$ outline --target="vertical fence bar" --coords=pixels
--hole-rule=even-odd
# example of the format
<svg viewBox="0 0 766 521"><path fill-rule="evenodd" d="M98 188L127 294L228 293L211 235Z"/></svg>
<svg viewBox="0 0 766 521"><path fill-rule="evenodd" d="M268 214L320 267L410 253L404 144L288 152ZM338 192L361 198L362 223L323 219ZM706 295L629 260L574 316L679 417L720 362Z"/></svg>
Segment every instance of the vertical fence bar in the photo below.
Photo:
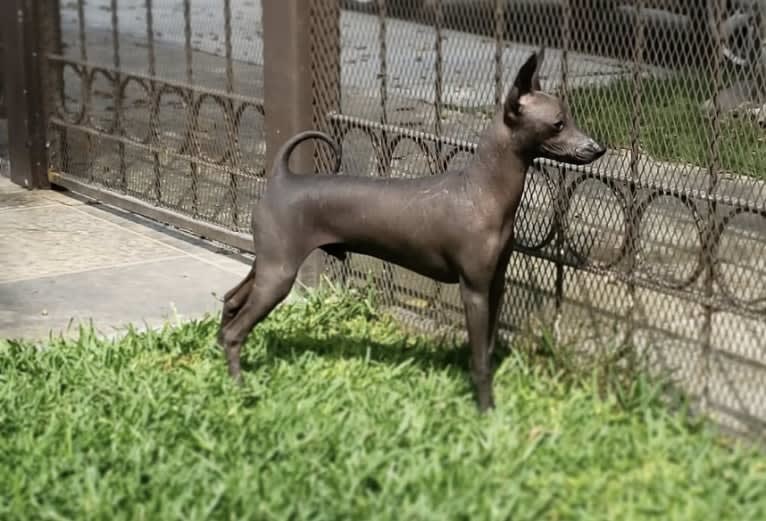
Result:
<svg viewBox="0 0 766 521"><path fill-rule="evenodd" d="M766 56L764 56L764 44L762 41L760 47L756 53L756 62L754 66L753 77L753 90L755 99L760 103L766 102ZM766 35L766 1L759 0L758 8L755 14L757 31L761 39Z"/></svg>
<svg viewBox="0 0 766 521"><path fill-rule="evenodd" d="M61 55L63 51L60 4L60 0L47 0L38 3L42 9L38 25L38 33L45 43L40 51L39 62L42 71L44 92L43 96L46 130L46 146L50 152L49 165L54 162L56 154L53 150L61 150L65 148L62 129L52 129L48 124L49 118L57 112L57 105L64 88L63 64L51 60L47 57L50 53ZM0 56L0 68L3 60Z"/></svg>
<svg viewBox="0 0 766 521"><path fill-rule="evenodd" d="M184 34L185 68L187 84L193 85L193 56L191 26L191 0L183 0ZM186 152L194 156L197 151L197 138L199 115L197 110L193 91L190 91L189 98L184 101L187 103L187 131L186 142L184 146ZM199 215L199 198L198 167L195 162L189 161L191 176L192 212L192 216L196 219Z"/></svg>
<svg viewBox="0 0 766 521"><path fill-rule="evenodd" d="M717 236L717 210L714 198L718 182L718 171L720 158L721 108L718 94L722 87L722 32L723 0L715 0L713 7L714 25L713 38L714 42L713 63L713 95L714 113L710 146L711 153L708 171L707 200L708 198L707 229L705 244L705 313L703 325L703 358L704 384L702 396L702 403L703 411L710 406L710 390L709 386L713 352L712 337L712 324L715 311L712 301L714 292L715 262L715 256Z"/></svg>
<svg viewBox="0 0 766 521"><path fill-rule="evenodd" d="M188 84L193 84L193 53L191 41L191 0L183 0L184 37L185 69L185 77Z"/></svg>
<svg viewBox="0 0 766 521"><path fill-rule="evenodd" d="M120 72L121 60L120 56L119 33L118 0L111 0L111 19L113 51L113 63L115 70L113 79L114 83L113 91L115 112L115 134L119 136L123 136L123 103L122 76ZM125 144L121 142L118 143L120 187L123 192L127 191L127 171L125 159Z"/></svg>
<svg viewBox="0 0 766 521"><path fill-rule="evenodd" d="M312 9L311 20L311 68L313 76L313 116L314 126L319 129L324 130L334 135L333 124L330 119L330 114L341 112L341 86L340 79L341 69L340 54L341 50L340 45L340 4L335 0L317 0L311 5ZM334 167L336 159L333 152L325 147L315 147L315 166L320 171L328 171Z"/></svg>
<svg viewBox="0 0 766 521"><path fill-rule="evenodd" d="M561 74L562 78L561 83L560 94L565 104L569 103L568 75L569 77L568 65L569 51L571 44L571 29L572 17L571 0L565 0L562 7L563 16L562 25L562 45Z"/></svg>
<svg viewBox="0 0 766 521"><path fill-rule="evenodd" d="M274 156L281 145L295 133L312 128L312 88L310 64L310 10L305 9L305 0L285 0L277 2L263 2L262 7L264 50L264 101L268 109L265 114L265 120L267 143L267 175L270 175ZM308 146L299 146L292 155L295 170L304 173L312 169L312 157Z"/></svg>
<svg viewBox="0 0 766 521"><path fill-rule="evenodd" d="M339 9L333 5L334 0L311 0L307 9L306 0L283 0L263 2L264 74L264 101L268 109L265 114L267 153L267 174L269 176L276 152L286 140L296 133L314 127L314 102L318 103L314 59L323 60L327 58L313 52L312 27L317 20L312 21L312 13L322 13L319 17L334 25L338 23ZM323 262L322 253L317 251L305 261L298 275L299 287L312 287L318 284ZM313 171L316 143L306 143L296 148L291 160L295 171L306 174ZM333 38L338 32L331 29L327 34L316 35L316 38ZM323 102L328 108L336 106L337 99ZM339 43L331 47L339 49ZM331 71L339 68L330 66Z"/></svg>
<svg viewBox="0 0 766 521"><path fill-rule="evenodd" d="M45 94L44 99L47 104L45 111L47 116L56 113L58 103L64 104L65 91L63 64L48 60L46 53L62 54L63 46L61 28L61 18L59 0L47 0L41 4L45 9L39 24L39 34L44 36L46 42L40 56L42 70L48 78L44 83ZM53 151L53 136L56 135L56 145L62 168L69 169L67 148L66 129L59 128L54 131L48 129L46 135L48 142L48 149ZM3 59L0 51L0 75L2 75ZM4 107L0 107L1 113Z"/></svg>
<svg viewBox="0 0 766 521"><path fill-rule="evenodd" d="M556 211L555 209L557 231L556 236L556 274L554 292L555 290L555 324L556 334L558 334L558 326L563 305L564 291L565 268L563 262L565 250L565 232L564 227L565 217L564 213L565 203L565 190L566 168L562 166L559 170L558 181L559 185L556 198ZM568 56L571 43L571 33L572 11L569 0L565 0L563 7L562 36L561 79L560 93L565 104L569 102L568 91Z"/></svg>
<svg viewBox="0 0 766 521"><path fill-rule="evenodd" d="M378 153L377 176L390 176L393 150L389 147L389 136L385 126L388 122L388 73L387 50L387 0L377 0L378 30L378 42L379 64L378 77L380 81L379 85L380 107L381 111L379 121L384 126L381 130L380 141L382 148ZM388 263L383 263L382 285L386 288L392 288L394 284L394 268Z"/></svg>
<svg viewBox="0 0 766 521"><path fill-rule="evenodd" d="M380 117L380 123L384 125L388 124L387 105L387 92L388 94L387 83L388 78L387 69L387 50L386 46L387 36L387 9L386 0L378 0L378 24L379 28L378 35L379 66L378 77L380 81L379 87L381 112ZM381 141L384 145L387 149L388 141L384 130ZM381 168L385 169L385 165L381 165ZM379 171L379 175L383 173ZM385 156L389 155L386 152Z"/></svg>
<svg viewBox="0 0 766 521"><path fill-rule="evenodd" d="M160 204L162 200L161 171L161 167L159 154L156 150L158 143L158 124L160 105L160 96L155 79L156 71L156 59L154 43L153 0L146 0L145 4L146 12L147 47L148 59L148 72L151 78L150 86L151 92L150 120L149 123L149 141L155 148L152 152L153 186L156 204Z"/></svg>
<svg viewBox="0 0 766 521"><path fill-rule="evenodd" d="M3 80L5 73L5 46L3 40L3 28L0 23L0 118L4 119L6 116L6 104L4 100Z"/></svg>
<svg viewBox="0 0 766 521"><path fill-rule="evenodd" d="M434 26L435 32L434 50L435 54L434 71L435 76L434 80L435 98L434 108L435 116L435 123L434 127L436 138L434 154L435 159L435 175L443 175L447 165L442 161L443 155L443 145L441 139L443 132L442 126L443 108L443 42L442 31L443 17L442 0L436 0L434 4L435 16ZM432 282L434 289L429 308L433 310L435 320L439 320L443 314L442 299L442 283Z"/></svg>
<svg viewBox="0 0 766 521"><path fill-rule="evenodd" d="M642 95L642 80L641 76L645 47L645 33L643 12L644 0L635 0L636 13L636 20L634 30L632 68L631 72L632 86L632 108L630 138L631 153L629 166L630 174L630 180L627 198L626 218L628 223L626 240L628 249L628 262L627 271L629 276L627 286L629 301L627 324L626 346L630 346L633 342L635 325L635 287L634 278L637 257L638 233L637 213L636 209L637 189L640 174L639 169L641 129Z"/></svg>
<svg viewBox="0 0 766 521"><path fill-rule="evenodd" d="M226 61L226 85L225 89L228 94L234 91L234 74L232 48L232 37L231 14L231 0L224 0L223 4L224 16L225 55Z"/></svg>
<svg viewBox="0 0 766 521"><path fill-rule="evenodd" d="M77 0L78 24L78 38L80 50L80 59L83 63L87 63L88 59L87 45L86 26L85 7L84 9L85 0ZM90 75L86 69L83 69L81 79L81 94L82 104L86 120L89 118L91 111L91 88ZM86 133L85 138L87 150L86 154L89 164L92 157L93 149L93 138L90 133ZM88 175L90 182L93 182L93 168L88 168Z"/></svg>
<svg viewBox="0 0 766 521"><path fill-rule="evenodd" d="M239 225L239 214L238 189L237 177L235 168L236 164L235 142L237 138L234 129L234 121L235 119L233 101L227 97L225 114L226 120L227 147L229 147L230 152L225 160L229 161L233 164L228 165L229 177L229 191L231 200L232 214L232 223L235 227ZM231 3L231 0L224 0L223 4L224 16L224 25L226 69L226 82L225 89L228 94L234 92L234 72L232 50Z"/></svg>
<svg viewBox="0 0 766 521"><path fill-rule="evenodd" d="M340 22L341 14L340 3L336 0L314 0L311 6L311 15L310 48L309 52L311 61L313 121L314 127L332 134L330 114L341 112L341 29ZM321 171L333 169L336 158L328 155L334 153L326 147L315 146L313 155L315 168ZM317 284L324 268L327 264L327 256L320 252L315 252L313 261L315 273L308 272L307 283Z"/></svg>
<svg viewBox="0 0 766 521"><path fill-rule="evenodd" d="M80 60L83 62L87 62L88 57L87 50L87 45L85 25L84 0L77 0L78 28L78 38L80 53Z"/></svg>
<svg viewBox="0 0 766 521"><path fill-rule="evenodd" d="M494 30L495 45L494 68L494 86L495 90L494 94L495 110L499 110L503 99L503 49L505 29L504 16L504 12L505 0L495 0L494 11L494 19L495 23Z"/></svg>
<svg viewBox="0 0 766 521"><path fill-rule="evenodd" d="M47 172L48 166L45 72L47 47L50 43L46 41L45 35L39 33L39 22L50 2L36 2L29 0L4 0L0 5L0 20L5 44L4 63L9 145L9 154L11 166L11 180L18 185L31 189L49 188Z"/></svg>
<svg viewBox="0 0 766 521"><path fill-rule="evenodd" d="M156 60L154 43L153 14L153 0L145 0L146 20L147 57L147 67L148 73L153 79L156 73Z"/></svg>
<svg viewBox="0 0 766 521"><path fill-rule="evenodd" d="M441 158L443 146L441 141L442 133L443 101L443 45L442 31L443 17L442 0L435 0L433 5L434 11L434 53L435 57L434 64L434 131L437 138L435 144L435 156L437 159L435 167L435 171L438 175L443 173Z"/></svg>
<svg viewBox="0 0 766 521"><path fill-rule="evenodd" d="M434 13L435 17L434 28L435 32L434 49L435 56L434 69L435 76L434 80L435 98L434 102L435 122L434 128L437 138L442 137L442 120L443 74L442 35L442 4L441 0L435 0L434 5ZM441 150L442 146L441 142L438 138L436 142L436 157L441 157Z"/></svg>
<svg viewBox="0 0 766 521"><path fill-rule="evenodd" d="M295 133L312 127L312 112L310 104L312 100L310 66L309 17L310 11L306 9L303 0L285 0L277 2L264 2L262 6L264 50L264 92L265 104L268 108L265 114L265 119L267 142L267 175L270 175L274 156L282 143ZM293 154L296 171L304 173L312 168L311 156L307 147L299 146Z"/></svg>
<svg viewBox="0 0 766 521"><path fill-rule="evenodd" d="M330 114L341 112L341 92L340 75L341 71L340 54L340 4L335 0L317 0L311 4L311 68L313 76L313 120L315 128L328 132L338 141L340 137L330 118ZM334 152L323 146L314 146L314 163L316 171L323 172L332 171L335 165ZM325 255L319 255L322 271L331 271L330 276L344 283L348 270L337 260Z"/></svg>

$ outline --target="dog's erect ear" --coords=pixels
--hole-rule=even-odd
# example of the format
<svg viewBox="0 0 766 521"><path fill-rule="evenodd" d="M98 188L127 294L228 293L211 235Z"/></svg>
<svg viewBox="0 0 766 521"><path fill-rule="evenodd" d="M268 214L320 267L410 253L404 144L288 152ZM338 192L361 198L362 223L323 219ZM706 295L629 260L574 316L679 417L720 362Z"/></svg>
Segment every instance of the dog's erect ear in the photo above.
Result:
<svg viewBox="0 0 766 521"><path fill-rule="evenodd" d="M523 96L536 90L541 90L541 85L539 77L539 68L544 58L545 50L542 46L539 51L531 55L520 69L513 84L506 97L504 109L506 115L511 114L519 115L520 104L519 100Z"/></svg>

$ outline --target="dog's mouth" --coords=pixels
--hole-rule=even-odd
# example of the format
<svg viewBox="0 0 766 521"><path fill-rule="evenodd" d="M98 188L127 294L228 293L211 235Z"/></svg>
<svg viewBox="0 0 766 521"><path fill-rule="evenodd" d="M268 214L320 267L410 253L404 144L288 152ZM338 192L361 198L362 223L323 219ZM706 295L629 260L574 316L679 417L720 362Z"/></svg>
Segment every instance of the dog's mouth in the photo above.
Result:
<svg viewBox="0 0 766 521"><path fill-rule="evenodd" d="M556 161L574 165L586 165L591 163L602 157L608 150L591 139L581 145L569 150L563 150L559 147L552 147L542 146L543 156Z"/></svg>
<svg viewBox="0 0 766 521"><path fill-rule="evenodd" d="M600 158L606 153L606 148L598 151L589 153L576 153L570 158L569 162L575 165L584 165L589 164L595 161Z"/></svg>

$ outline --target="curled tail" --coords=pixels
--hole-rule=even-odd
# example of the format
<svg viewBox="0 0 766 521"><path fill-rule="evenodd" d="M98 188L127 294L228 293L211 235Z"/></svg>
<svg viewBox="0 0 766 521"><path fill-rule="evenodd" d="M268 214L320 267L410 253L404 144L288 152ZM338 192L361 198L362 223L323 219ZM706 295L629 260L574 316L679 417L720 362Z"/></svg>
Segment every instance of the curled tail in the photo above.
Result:
<svg viewBox="0 0 766 521"><path fill-rule="evenodd" d="M328 144L333 150L335 161L333 173L339 173L341 165L341 147L327 134L321 131L309 130L296 134L285 142L279 150L274 160L273 177L283 175L286 173L293 174L289 167L289 159L295 147L304 141L311 139L318 139Z"/></svg>

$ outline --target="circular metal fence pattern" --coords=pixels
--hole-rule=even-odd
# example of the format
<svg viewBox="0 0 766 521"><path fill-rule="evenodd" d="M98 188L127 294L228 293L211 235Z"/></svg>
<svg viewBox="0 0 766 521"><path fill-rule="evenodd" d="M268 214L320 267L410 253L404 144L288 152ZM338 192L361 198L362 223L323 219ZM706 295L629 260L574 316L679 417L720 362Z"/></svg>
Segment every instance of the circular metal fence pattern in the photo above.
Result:
<svg viewBox="0 0 766 521"><path fill-rule="evenodd" d="M532 251L540 251L551 243L556 238L556 196L554 192L554 182L551 178L550 170L535 164L527 175L526 186L516 217L514 236L517 243Z"/></svg>
<svg viewBox="0 0 766 521"><path fill-rule="evenodd" d="M702 273L704 265L703 253L705 249L704 243L706 235L705 224L700 215L695 204L688 197L663 193L652 189L637 208L638 268L659 284L675 289L683 289L695 283ZM668 244L665 231L670 224L683 228L682 234L685 239L683 244ZM668 208L678 208L682 211L671 212Z"/></svg>
<svg viewBox="0 0 766 521"><path fill-rule="evenodd" d="M758 312L766 312L766 274L761 266L743 266L737 257L742 253L742 241L736 241L740 245L727 244L727 239L734 234L747 236L746 246L748 257L758 259L766 259L766 244L763 240L763 234L766 229L766 212L760 212L739 208L734 208L724 215L714 241L715 268L714 273L717 286L730 305L741 307Z"/></svg>
<svg viewBox="0 0 766 521"><path fill-rule="evenodd" d="M151 123L153 110L156 114L156 107L153 106L154 98L151 92L151 88L146 81L135 78L128 78L121 83L120 95L123 100L127 100L130 104L130 110L124 117L123 122L123 127L126 134L132 140L145 144L151 143L152 133Z"/></svg>
<svg viewBox="0 0 766 521"><path fill-rule="evenodd" d="M84 101L88 100L90 87L88 79L84 67L73 64L64 64L62 68L62 83L57 91L56 99L55 113L58 117L69 123L77 125L83 122L87 105ZM77 96L73 97L68 95L66 91L67 86L73 87L76 86L79 92Z"/></svg>
<svg viewBox="0 0 766 521"><path fill-rule="evenodd" d="M110 158L130 153L112 148L143 150L154 160L154 181L131 181L124 173L118 174L119 167L109 166L103 175L107 186L151 200L161 206L182 211L204 220L243 230L249 229L247 209L259 189L248 178L262 178L264 174L262 124L265 106L261 100L195 86L161 81L141 74L119 71L108 67L87 65L62 57L56 61L67 81L56 97L55 116L52 122L62 136L69 130L85 132L92 143L103 141L99 148L102 157L93 165L108 164ZM206 208L201 193L209 193L209 199L219 201ZM180 172L172 177L167 172Z"/></svg>
<svg viewBox="0 0 766 521"><path fill-rule="evenodd" d="M564 221L561 226L567 248L580 263L606 269L619 265L628 253L627 238L630 234L628 229L626 201L622 192L615 181L592 177L586 174L581 174L569 183L564 195Z"/></svg>
<svg viewBox="0 0 766 521"><path fill-rule="evenodd" d="M191 161L197 158L214 165L239 167L243 152L239 146L250 127L243 123L248 113L256 113L261 119L264 115L264 102L222 92L206 91L196 87L159 82L141 75L121 72L117 75L110 68L91 66L87 67L62 59L62 70L76 76L77 80L68 82L81 84L81 93L77 96L62 91L56 98L56 116L64 122L74 125L84 125L108 138L116 135L138 145L154 144L163 147L166 153L188 154ZM119 80L119 104L130 105L132 111L139 110L138 116L126 119L115 110L115 90ZM140 130L133 126L140 122L144 125ZM233 139L224 139L222 135Z"/></svg>

